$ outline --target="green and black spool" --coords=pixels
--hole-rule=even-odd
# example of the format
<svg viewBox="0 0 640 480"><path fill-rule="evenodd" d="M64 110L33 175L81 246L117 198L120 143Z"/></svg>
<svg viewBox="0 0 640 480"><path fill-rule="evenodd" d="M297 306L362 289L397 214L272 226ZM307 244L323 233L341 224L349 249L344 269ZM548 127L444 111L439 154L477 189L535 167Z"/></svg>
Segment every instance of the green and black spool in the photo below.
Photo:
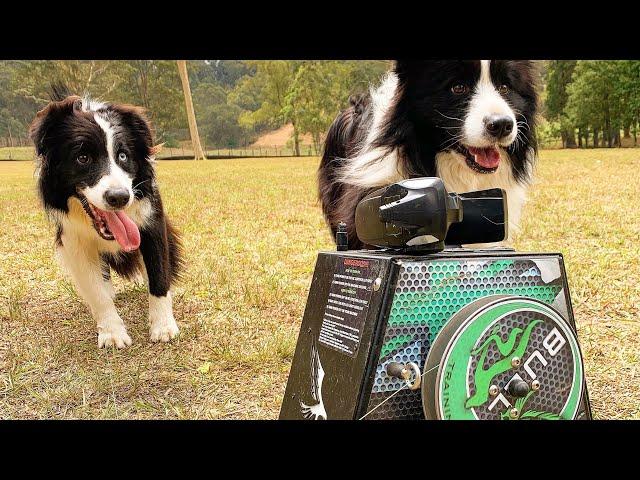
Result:
<svg viewBox="0 0 640 480"><path fill-rule="evenodd" d="M422 394L425 417L431 419L575 419L580 412L584 383L581 354L575 334L571 326L560 313L545 303L528 297L505 295L490 295L469 304L453 315L434 340L425 361Z"/></svg>
<svg viewBox="0 0 640 480"><path fill-rule="evenodd" d="M442 251L429 245L404 249L379 245L385 234L375 233L377 245L387 249L319 253L280 415L284 419L496 419L513 420L590 419L591 415L563 260L561 254L519 253L506 248L474 249L451 246ZM479 211L495 225L498 214L476 200L484 197L506 209L495 193L456 199L442 189L417 211L429 209L434 197L446 200L433 210L455 222L464 217L460 212L446 213L451 208L459 209L471 197L476 205L463 211L467 222L470 210ZM428 229L397 224L383 226L397 241L398 232L425 238L430 235L442 242L442 217ZM392 202L407 197L394 188ZM460 236L466 226L459 225L456 235ZM420 198L420 192L412 192L412 199ZM423 190L429 183L422 182L418 187Z"/></svg>

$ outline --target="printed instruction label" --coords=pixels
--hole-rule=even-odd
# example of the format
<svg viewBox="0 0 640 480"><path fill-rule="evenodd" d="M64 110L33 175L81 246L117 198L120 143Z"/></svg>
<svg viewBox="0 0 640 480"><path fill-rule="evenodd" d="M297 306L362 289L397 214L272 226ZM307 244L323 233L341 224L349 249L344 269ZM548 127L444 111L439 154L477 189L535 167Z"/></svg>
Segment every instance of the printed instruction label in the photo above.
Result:
<svg viewBox="0 0 640 480"><path fill-rule="evenodd" d="M373 291L373 285L380 272L379 261L375 260L348 257L339 259L332 281L320 331L319 342L326 346L352 357L356 355Z"/></svg>

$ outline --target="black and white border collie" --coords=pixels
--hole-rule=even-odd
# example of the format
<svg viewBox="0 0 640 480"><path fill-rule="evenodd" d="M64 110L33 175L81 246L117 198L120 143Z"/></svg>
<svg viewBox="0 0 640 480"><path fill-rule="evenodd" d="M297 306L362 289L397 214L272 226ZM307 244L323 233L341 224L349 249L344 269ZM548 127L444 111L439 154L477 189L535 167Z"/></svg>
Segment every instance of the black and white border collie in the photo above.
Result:
<svg viewBox="0 0 640 480"><path fill-rule="evenodd" d="M54 93L54 100L37 114L30 128L30 136L35 144L38 158L38 188L44 208L57 226L56 247L59 260L72 278L79 294L88 304L97 323L98 346L124 348L132 343L113 301L114 292L110 275L111 269L129 279L144 277L148 281L150 340L168 342L180 332L174 318L170 286L177 278L181 262L179 237L165 216L153 168L155 150L150 125L141 108L132 106L95 102L75 96L61 98Z"/></svg>
<svg viewBox="0 0 640 480"><path fill-rule="evenodd" d="M350 107L340 113L329 129L319 170L319 193L324 215L334 235L339 221L347 224L350 249L363 248L355 233L354 216L357 203L373 189L404 179L423 176L439 176L449 191L459 193L491 188L503 188L507 194L510 237L518 225L536 154L535 117L537 108L536 67L532 61L398 61L379 86L366 95L351 97Z"/></svg>

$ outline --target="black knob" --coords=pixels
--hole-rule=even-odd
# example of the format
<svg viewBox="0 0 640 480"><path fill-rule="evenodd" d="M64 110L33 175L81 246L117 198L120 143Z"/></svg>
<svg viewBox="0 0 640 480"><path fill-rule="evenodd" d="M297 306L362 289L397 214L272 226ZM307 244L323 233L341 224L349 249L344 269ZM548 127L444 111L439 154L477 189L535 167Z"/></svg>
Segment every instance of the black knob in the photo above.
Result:
<svg viewBox="0 0 640 480"><path fill-rule="evenodd" d="M386 370L387 374L390 376L402 379L404 378L402 373L406 367L402 364L397 362L391 362L387 365Z"/></svg>
<svg viewBox="0 0 640 480"><path fill-rule="evenodd" d="M511 396L516 397L522 397L526 396L530 389L528 384L524 380L516 379L511 381L508 386L507 391Z"/></svg>

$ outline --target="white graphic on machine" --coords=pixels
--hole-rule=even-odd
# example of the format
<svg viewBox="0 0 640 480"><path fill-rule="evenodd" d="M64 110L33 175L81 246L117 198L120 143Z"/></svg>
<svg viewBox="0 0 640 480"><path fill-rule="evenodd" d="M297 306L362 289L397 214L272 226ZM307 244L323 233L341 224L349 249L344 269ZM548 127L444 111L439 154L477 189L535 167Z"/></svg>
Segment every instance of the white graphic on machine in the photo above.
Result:
<svg viewBox="0 0 640 480"><path fill-rule="evenodd" d="M302 415L307 419L319 420L322 419L327 420L327 415L322 396L322 385L325 373L321 364L319 354L315 337L313 337L311 353L311 381L312 383L311 394L316 403L317 404L311 406L307 405L300 400L301 410Z"/></svg>

